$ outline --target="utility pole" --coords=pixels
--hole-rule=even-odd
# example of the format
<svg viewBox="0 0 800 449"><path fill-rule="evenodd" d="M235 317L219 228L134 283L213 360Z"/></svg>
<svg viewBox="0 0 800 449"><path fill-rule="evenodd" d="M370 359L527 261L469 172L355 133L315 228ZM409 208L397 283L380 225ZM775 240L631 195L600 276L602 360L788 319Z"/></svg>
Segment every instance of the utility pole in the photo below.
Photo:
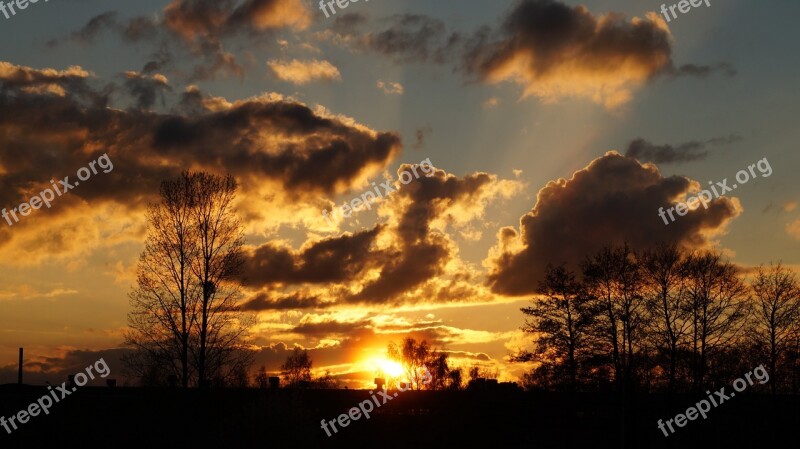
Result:
<svg viewBox="0 0 800 449"><path fill-rule="evenodd" d="M23 348L19 348L19 358L18 379L18 384L22 386L23 372Z"/></svg>

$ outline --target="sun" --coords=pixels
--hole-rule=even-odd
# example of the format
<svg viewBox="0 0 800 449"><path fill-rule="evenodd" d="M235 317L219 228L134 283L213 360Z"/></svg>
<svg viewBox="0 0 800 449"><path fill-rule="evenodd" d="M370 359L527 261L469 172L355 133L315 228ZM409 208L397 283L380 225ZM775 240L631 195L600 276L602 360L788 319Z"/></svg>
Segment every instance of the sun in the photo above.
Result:
<svg viewBox="0 0 800 449"><path fill-rule="evenodd" d="M370 363L374 366L375 370L383 373L392 378L398 377L404 374L404 369L403 371L402 365L395 361L388 359L384 357L375 357L370 359Z"/></svg>

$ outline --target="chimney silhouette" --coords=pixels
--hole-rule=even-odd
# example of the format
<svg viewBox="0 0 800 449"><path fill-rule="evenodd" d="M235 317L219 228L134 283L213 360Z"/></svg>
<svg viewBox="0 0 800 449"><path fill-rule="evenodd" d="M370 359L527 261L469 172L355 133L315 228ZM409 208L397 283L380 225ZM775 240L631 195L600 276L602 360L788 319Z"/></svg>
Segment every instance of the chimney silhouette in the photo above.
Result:
<svg viewBox="0 0 800 449"><path fill-rule="evenodd" d="M18 379L18 384L22 386L23 374L23 348L19 348L19 358Z"/></svg>

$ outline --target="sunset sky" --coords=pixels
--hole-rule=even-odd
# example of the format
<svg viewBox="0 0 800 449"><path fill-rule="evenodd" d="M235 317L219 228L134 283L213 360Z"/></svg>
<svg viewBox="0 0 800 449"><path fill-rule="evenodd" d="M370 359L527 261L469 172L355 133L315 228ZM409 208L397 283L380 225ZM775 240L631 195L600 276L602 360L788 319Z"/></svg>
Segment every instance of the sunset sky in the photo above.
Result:
<svg viewBox="0 0 800 449"><path fill-rule="evenodd" d="M636 250L663 239L697 249L716 247L745 269L775 260L800 267L800 187L797 182L800 99L796 1L713 1L666 23L654 1L371 0L353 3L326 19L316 2L301 0L106 0L56 0L32 4L0 23L0 207L12 208L106 153L114 165L11 226L0 219L0 383L16 381L16 349L25 346L29 383L58 379L104 355L117 378L130 291L145 235L145 207L158 198L158 183L188 169L233 174L240 183L237 211L246 228L246 262L242 280L244 308L258 315L250 342L258 351L253 368L277 369L295 345L309 349L317 373L328 370L352 387L372 378L388 343L412 335L450 352L452 364L497 369L501 380L516 380L526 367L508 362L508 355L527 344L520 308L527 304L547 263L576 263L606 243L629 242ZM734 184L737 172L766 158L773 174L755 179L666 226L657 211L719 180ZM427 159L437 170L403 185L369 209L329 223L321 213L357 197Z"/></svg>

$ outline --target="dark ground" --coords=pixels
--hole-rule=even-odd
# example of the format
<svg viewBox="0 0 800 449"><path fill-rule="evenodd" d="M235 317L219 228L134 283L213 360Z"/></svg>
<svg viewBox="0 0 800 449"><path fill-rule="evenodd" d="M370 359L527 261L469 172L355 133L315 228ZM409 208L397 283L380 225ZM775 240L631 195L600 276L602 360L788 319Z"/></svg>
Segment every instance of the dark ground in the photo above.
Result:
<svg viewBox="0 0 800 449"><path fill-rule="evenodd" d="M321 419L331 420L369 397L369 391L345 390L221 390L206 392L165 389L113 388L82 388L52 407L50 415L39 414L10 435L0 426L0 448L165 448L439 448L463 447L468 448L518 447L523 448L747 448L797 447L800 404L798 397L742 394L709 411L708 420L696 419L666 439L657 427L657 418L668 419L704 398L684 395L673 398L679 409L670 414L663 406L667 397L650 395L632 399L625 412L613 393L534 393L499 388L480 391L448 392L406 392L377 409L368 421L362 418L328 438L320 426ZM43 387L0 386L0 414L7 418L48 392Z"/></svg>

